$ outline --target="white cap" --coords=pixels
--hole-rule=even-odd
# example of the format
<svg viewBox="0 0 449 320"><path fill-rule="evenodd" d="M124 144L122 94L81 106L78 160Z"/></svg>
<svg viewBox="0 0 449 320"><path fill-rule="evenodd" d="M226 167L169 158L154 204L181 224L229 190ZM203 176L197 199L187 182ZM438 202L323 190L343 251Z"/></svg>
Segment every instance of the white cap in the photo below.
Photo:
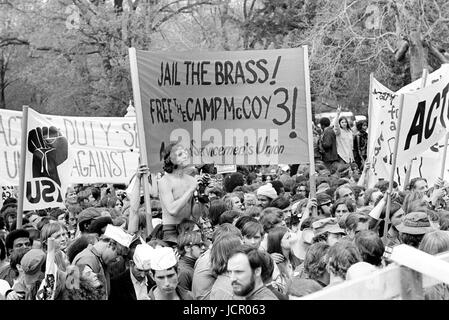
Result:
<svg viewBox="0 0 449 320"><path fill-rule="evenodd" d="M279 164L279 166L281 169L282 170L286 172L286 171L290 170L290 168L288 164Z"/></svg>
<svg viewBox="0 0 449 320"><path fill-rule="evenodd" d="M174 252L172 248L168 247L160 247L155 249L154 249L152 254L151 261L151 269L156 270L166 270L171 268L177 264L177 260Z"/></svg>
<svg viewBox="0 0 449 320"><path fill-rule="evenodd" d="M125 232L122 228L108 224L105 231L104 236L111 239L128 248L131 243L132 242L133 236Z"/></svg>
<svg viewBox="0 0 449 320"><path fill-rule="evenodd" d="M149 245L145 243L137 245L134 253L133 258L134 263L138 269L142 270L146 270L150 269L151 265L151 261L153 256L153 251L156 250Z"/></svg>

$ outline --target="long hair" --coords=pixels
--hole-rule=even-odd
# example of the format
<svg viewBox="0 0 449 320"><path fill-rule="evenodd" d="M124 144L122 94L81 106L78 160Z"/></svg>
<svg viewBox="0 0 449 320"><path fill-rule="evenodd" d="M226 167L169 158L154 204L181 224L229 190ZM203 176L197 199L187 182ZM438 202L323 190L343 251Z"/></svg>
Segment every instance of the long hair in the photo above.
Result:
<svg viewBox="0 0 449 320"><path fill-rule="evenodd" d="M267 252L271 254L272 253L278 253L283 254L281 244L282 239L286 233L287 233L288 229L287 227L275 227L269 231L267 238Z"/></svg>
<svg viewBox="0 0 449 320"><path fill-rule="evenodd" d="M226 204L223 200L217 199L211 201L209 209L209 218L213 226L218 225L219 221L219 217L226 211L228 210Z"/></svg>
<svg viewBox="0 0 449 320"><path fill-rule="evenodd" d="M47 244L48 238L49 238L54 234L62 230L67 231L67 228L62 224L58 222L53 222L55 223L49 223L43 226L41 231L40 238L43 250L47 250Z"/></svg>
<svg viewBox="0 0 449 320"><path fill-rule="evenodd" d="M352 131L352 130L350 126L350 124L347 118L348 117L342 116L340 116L338 121L338 125L339 125L341 129L349 131L353 132ZM345 129L342 128L340 123L342 120L346 120L347 124L347 128Z"/></svg>
<svg viewBox="0 0 449 320"><path fill-rule="evenodd" d="M168 173L171 173L179 167L171 161L171 155L172 149L178 144L176 143L171 143L165 148L163 156L163 170Z"/></svg>
<svg viewBox="0 0 449 320"><path fill-rule="evenodd" d="M212 270L216 275L220 275L224 273L227 269L227 262L230 257L232 252L237 246L241 245L241 238L237 236L230 233L224 233L215 239L211 250L210 259Z"/></svg>

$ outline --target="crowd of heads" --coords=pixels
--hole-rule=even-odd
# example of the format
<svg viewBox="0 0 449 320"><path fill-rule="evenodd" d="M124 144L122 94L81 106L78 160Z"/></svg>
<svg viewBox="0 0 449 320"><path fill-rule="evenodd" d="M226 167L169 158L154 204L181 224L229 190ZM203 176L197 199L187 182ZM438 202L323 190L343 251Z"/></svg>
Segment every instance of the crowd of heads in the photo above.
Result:
<svg viewBox="0 0 449 320"><path fill-rule="evenodd" d="M144 295L136 289L137 299L269 299L290 299L304 296L336 284L375 272L389 263L384 254L387 247L405 244L433 255L447 251L449 247L449 201L444 184L431 185L423 178L412 179L408 187L401 190L396 182L393 186L388 223L386 227L386 198L389 182L381 180L371 188L365 188L360 181L359 167L342 162L330 165L317 160L314 175L316 190L312 195L310 167L305 165L259 166L237 166L237 172L222 174L212 174L204 191L205 201L196 204L191 217L183 219L173 230L177 240L164 242L161 204L158 197L152 197L150 214L154 228L151 233L145 233L148 214L145 209L144 196L140 197L139 209L134 213L126 187L121 185L75 185L66 190L66 207L24 212L21 228L17 228L17 200L10 198L2 204L0 220L0 278L12 288L4 293L3 299L36 299L36 288L21 296L14 287L22 283L39 287L45 275L45 262L51 239L58 271L66 278L75 272L72 266L78 266L79 284L75 289L63 288L58 291L57 299L120 299L121 274L128 272L139 283L145 283L149 289ZM178 153L175 160L170 156L164 157L164 171L171 174L183 160L183 151L173 146L173 152ZM83 262L90 257L88 249L100 258L97 271L92 264ZM129 232L130 215L137 215L137 232ZM342 118L340 122L343 128L349 122ZM322 119L321 124L327 125L326 119ZM111 283L103 278L107 275Z"/></svg>

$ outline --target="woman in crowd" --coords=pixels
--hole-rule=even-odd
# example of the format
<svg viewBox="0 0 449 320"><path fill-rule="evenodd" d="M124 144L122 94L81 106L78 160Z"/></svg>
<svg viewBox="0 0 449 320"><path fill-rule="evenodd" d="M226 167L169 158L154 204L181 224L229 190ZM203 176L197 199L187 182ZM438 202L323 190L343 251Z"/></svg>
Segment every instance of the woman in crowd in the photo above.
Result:
<svg viewBox="0 0 449 320"><path fill-rule="evenodd" d="M341 107L339 106L337 110L337 115L334 121L334 131L336 135L337 151L341 163L351 163L354 161L353 150L353 133L351 129L347 117L340 117Z"/></svg>

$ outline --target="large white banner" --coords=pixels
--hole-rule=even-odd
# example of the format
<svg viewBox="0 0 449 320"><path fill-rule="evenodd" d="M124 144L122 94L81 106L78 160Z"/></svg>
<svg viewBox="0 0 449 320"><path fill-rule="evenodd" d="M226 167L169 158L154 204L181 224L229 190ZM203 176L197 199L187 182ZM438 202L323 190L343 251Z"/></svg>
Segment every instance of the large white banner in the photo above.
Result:
<svg viewBox="0 0 449 320"><path fill-rule="evenodd" d="M372 80L370 96L371 102L371 107L369 111L369 130L370 142L368 146L368 161L372 163L368 183L368 187L373 187L379 179L388 180L390 176L397 126L397 121L399 114L399 94L418 90L423 80L419 79L395 92L390 90L375 79ZM443 156L441 151L444 145L444 138L434 145L426 150L421 154L414 153L411 177L424 177L433 182L438 176ZM395 179L403 188L403 184L407 170L407 161L398 158ZM448 65L443 65L441 68L428 75L427 80L428 85L438 82L443 78L444 73L448 72ZM407 105L404 104L404 114L409 112Z"/></svg>
<svg viewBox="0 0 449 320"><path fill-rule="evenodd" d="M69 182L70 176L71 154L67 140L60 130L44 117L29 107L26 138L25 170L23 210L35 210L53 207L60 207L64 206L65 195Z"/></svg>
<svg viewBox="0 0 449 320"><path fill-rule="evenodd" d="M73 152L73 164L70 169L71 174L70 183L128 183L131 177L135 172L138 165L139 155L139 147L137 139L135 117L76 117L44 115L65 136ZM0 109L0 185L18 185L19 181L20 148L22 111L6 110Z"/></svg>
<svg viewBox="0 0 449 320"><path fill-rule="evenodd" d="M401 119L401 126L399 136L397 161L399 163L408 161L416 156L422 154L443 137L449 128L448 101L447 96L449 88L449 72L445 72L441 80L426 87L410 93L404 93L403 110Z"/></svg>

